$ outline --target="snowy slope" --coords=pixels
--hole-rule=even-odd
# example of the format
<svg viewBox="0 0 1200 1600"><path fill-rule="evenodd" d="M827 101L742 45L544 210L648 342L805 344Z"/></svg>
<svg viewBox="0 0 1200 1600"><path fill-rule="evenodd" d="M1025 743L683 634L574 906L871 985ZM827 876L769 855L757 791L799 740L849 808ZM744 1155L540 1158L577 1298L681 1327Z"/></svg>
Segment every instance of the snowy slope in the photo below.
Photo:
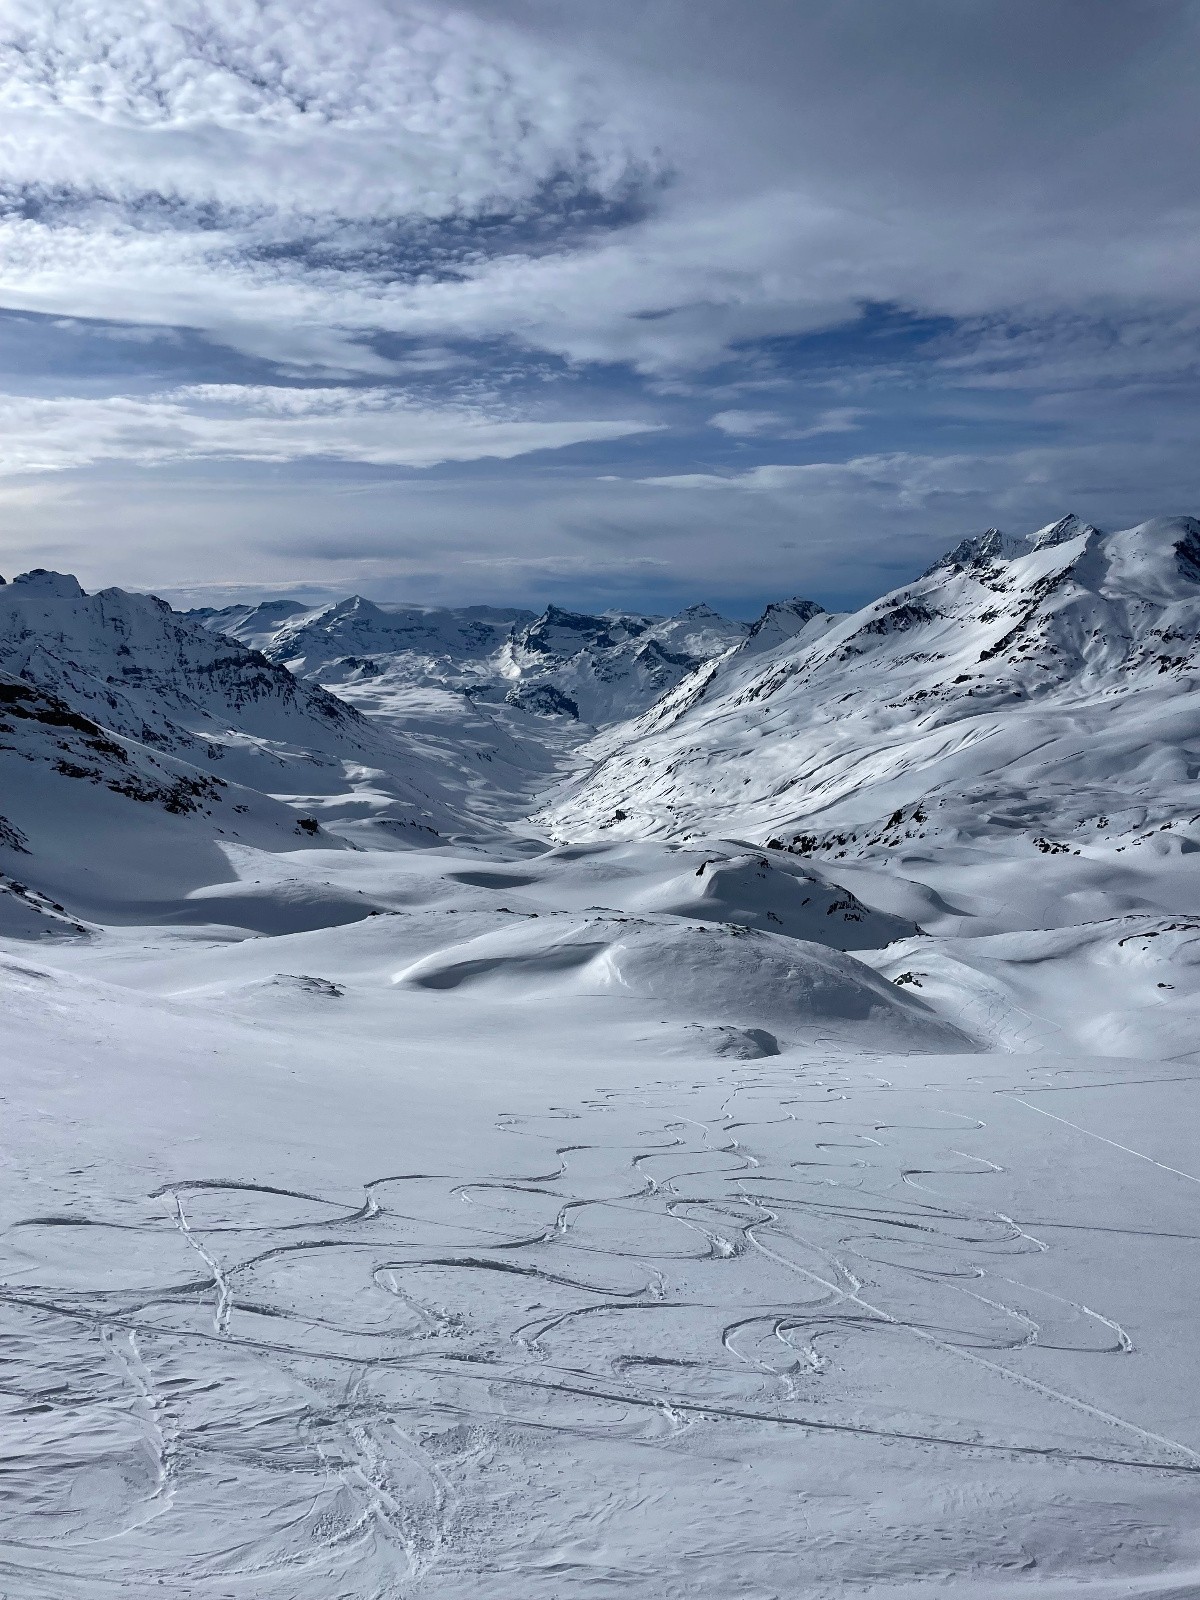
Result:
<svg viewBox="0 0 1200 1600"><path fill-rule="evenodd" d="M89 709L113 729L168 748L189 746L201 733L229 743L232 727L249 736L316 749L324 741L364 734L359 719L342 703L239 644L232 645L175 612L158 598L109 589L87 596L73 577L49 572L26 573L0 589L0 669L63 695L81 708Z"/></svg>
<svg viewBox="0 0 1200 1600"><path fill-rule="evenodd" d="M638 721L601 736L589 750L597 765L545 814L548 824L566 838L611 831L621 837L722 832L840 856L892 850L921 840L1021 838L1030 854L1106 844L1124 848L1166 826L1185 834L1200 811L1194 781L1200 760L1200 522L1166 518L1107 536L1067 517L1023 541L990 532L957 548L922 577L847 617L817 617L772 650L735 652L683 684Z"/></svg>
<svg viewBox="0 0 1200 1600"><path fill-rule="evenodd" d="M0 837L0 868L23 876L87 914L230 875L219 850L221 840L290 851L338 820L384 816L414 837L461 824L435 773L401 741L316 685L306 684L252 650L185 619L159 600L114 589L88 596L70 576L35 571L0 587L0 805L8 831Z"/></svg>
<svg viewBox="0 0 1200 1600"><path fill-rule="evenodd" d="M314 1600L365 1595L430 1599L787 1595L824 1600L1191 1595L1199 1574L1200 1429L1194 1276L1197 1078L1194 1043L1196 919L1168 918L1090 936L925 939L851 957L799 938L658 910L623 916L587 904L651 897L716 852L608 842L535 853L311 851L246 860L240 882L280 919L253 939L211 929L124 928L35 948L0 936L0 1018L6 1062L0 1317L9 1480L1 1584L17 1600L89 1600L113 1586L185 1600ZM1115 1051L1083 1047L1084 1014L1102 992L1139 1010ZM724 900L739 912L762 900L762 884L730 847ZM293 895L328 883L324 923L286 927ZM348 924L340 901L365 889L392 909ZM1037 1038L998 1037L1023 1011ZM785 856L769 870L800 877L814 869Z"/></svg>

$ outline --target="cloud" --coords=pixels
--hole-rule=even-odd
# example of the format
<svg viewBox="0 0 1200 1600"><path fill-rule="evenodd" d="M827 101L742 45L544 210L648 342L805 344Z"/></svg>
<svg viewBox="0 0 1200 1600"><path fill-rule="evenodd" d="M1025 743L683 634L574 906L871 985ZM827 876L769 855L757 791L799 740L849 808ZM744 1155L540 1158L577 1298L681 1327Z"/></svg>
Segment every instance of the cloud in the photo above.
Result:
<svg viewBox="0 0 1200 1600"><path fill-rule="evenodd" d="M733 437L747 437L766 432L777 434L789 426L789 418L779 413L774 412L731 409L713 415L709 419L709 425Z"/></svg>
<svg viewBox="0 0 1200 1600"><path fill-rule="evenodd" d="M899 452L886 455L867 455L840 462L823 461L804 464L761 464L742 471L723 473L694 472L662 475L639 480L648 487L743 496L779 496L805 505L818 496L870 494L876 503L893 508L912 508L928 498L958 492L975 496L999 478L1012 479L1014 457L988 458L973 455L937 456Z"/></svg>
<svg viewBox="0 0 1200 1600"><path fill-rule="evenodd" d="M849 407L827 408L808 426L797 428L789 417L778 412L731 409L717 413L709 418L709 425L733 437L751 437L767 433L775 438L804 439L822 435L856 431L860 425L859 419L865 414L861 408Z"/></svg>
<svg viewBox="0 0 1200 1600"><path fill-rule="evenodd" d="M1186 304L1200 277L1200 212L1189 170L1200 119L1185 67L1200 44L1200 12L1191 3L1103 8L1074 0L1015 7L1002 0L918 0L903 8L870 8L870 26L830 0L763 0L748 13L718 2L618 0L589 11L523 3L456 6L368 0L65 0L51 9L27 0L1 0L0 173L11 199L0 233L5 303L27 309L201 328L238 349L296 366L382 372L372 335L516 340L576 362L626 361L649 373L701 367L749 341L833 325L875 300L965 318L1015 310L1033 318L1089 303Z"/></svg>
<svg viewBox="0 0 1200 1600"><path fill-rule="evenodd" d="M145 466L192 460L296 461L310 458L413 468L488 458L505 459L581 443L612 440L653 428L651 423L616 420L540 420L492 414L466 407L431 409L407 402L390 390L198 384L143 398L130 396L37 398L0 395L0 475L56 472L113 460Z"/></svg>
<svg viewBox="0 0 1200 1600"><path fill-rule="evenodd" d="M1030 531L1071 510L1103 526L1116 527L1195 506L1191 456L1154 440L991 452L879 452L840 461L767 464L733 476L672 474L664 485L626 476L603 481L555 470L553 457L527 457L428 474L367 472L347 465L332 473L311 457L282 470L272 462L213 457L164 462L149 471L99 464L45 478L0 480L0 504L7 484L47 491L23 495L0 531L0 570L7 574L40 564L78 572L86 588L115 584L175 592L231 582L262 593L293 585L425 602L466 603L483 599L540 608L549 597L569 606L623 605L669 611L702 597L746 615L784 594L805 593L835 608L862 601L913 576L966 534L996 523L1012 532Z"/></svg>
<svg viewBox="0 0 1200 1600"><path fill-rule="evenodd" d="M1200 311L1193 305L1116 315L1110 307L1106 315L1065 312L1031 326L999 316L963 324L932 353L941 380L969 389L1047 394L1118 393L1123 390L1193 382L1200 378Z"/></svg>
<svg viewBox="0 0 1200 1600"><path fill-rule="evenodd" d="M635 151L631 131L579 70L512 28L440 6L361 0L349 7L330 0L64 0L52 8L0 0L0 247L4 304L28 310L198 328L242 351L298 366L383 372L365 343L374 332L426 331L431 322L402 290L439 276L468 277L486 255L586 230L656 177L653 153ZM439 320L444 332L461 326L451 315Z"/></svg>
<svg viewBox="0 0 1200 1600"><path fill-rule="evenodd" d="M65 543L90 560L92 529L111 573L161 583L185 569L257 582L303 557L316 584L348 572L441 594L467 583L536 599L539 582L608 593L703 583L725 592L871 587L977 524L1044 521L1067 505L1102 523L1179 507L1194 493L1194 411L1200 395L1200 207L1193 172L1200 117L1192 77L1200 36L1197 0L908 0L901 7L846 0L605 0L16 0L0 0L0 306L4 319L0 465L22 496L5 539L28 565ZM377 469L452 465L445 471L381 489ZM525 457L591 441L604 457Z"/></svg>
<svg viewBox="0 0 1200 1600"><path fill-rule="evenodd" d="M150 227L193 222L199 205L220 208L237 228L254 229L272 217L310 223L324 215L346 219L438 218L535 210L555 181L574 173L596 195L610 195L627 187L632 156L621 120L605 113L586 77L514 29L439 5L361 0L351 7L321 0L65 0L52 7L6 0L0 13L5 130L0 159L9 181L30 184L52 211L91 199L93 221L104 222L104 201L149 211Z"/></svg>
<svg viewBox="0 0 1200 1600"><path fill-rule="evenodd" d="M1040 526L1073 506L1094 519L1097 505L1107 503L1113 514L1107 524L1114 527L1159 514L1177 513L1190 504L1195 490L1188 466L1179 460L1169 440L1030 448L1001 452L926 453L899 451L803 464L760 464L740 472L668 474L639 480L646 488L671 491L695 504L711 498L724 504L762 500L790 510L804 526L818 523L843 544L849 561L872 560L887 529L905 525L922 539L1007 518L1016 528Z"/></svg>

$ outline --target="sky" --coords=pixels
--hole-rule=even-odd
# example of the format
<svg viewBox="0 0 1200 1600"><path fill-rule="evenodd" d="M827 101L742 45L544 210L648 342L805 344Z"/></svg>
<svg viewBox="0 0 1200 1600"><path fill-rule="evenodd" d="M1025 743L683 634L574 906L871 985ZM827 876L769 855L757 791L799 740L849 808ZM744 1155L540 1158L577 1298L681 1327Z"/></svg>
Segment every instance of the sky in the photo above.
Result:
<svg viewBox="0 0 1200 1600"><path fill-rule="evenodd" d="M848 606L903 582L963 536L991 525L1025 533L1071 510L1105 528L1200 508L1200 95L1200 0L1119 0L420 0L0 0L0 573L43 565L201 605L261 594L668 609L702 599L742 616L791 593Z"/></svg>

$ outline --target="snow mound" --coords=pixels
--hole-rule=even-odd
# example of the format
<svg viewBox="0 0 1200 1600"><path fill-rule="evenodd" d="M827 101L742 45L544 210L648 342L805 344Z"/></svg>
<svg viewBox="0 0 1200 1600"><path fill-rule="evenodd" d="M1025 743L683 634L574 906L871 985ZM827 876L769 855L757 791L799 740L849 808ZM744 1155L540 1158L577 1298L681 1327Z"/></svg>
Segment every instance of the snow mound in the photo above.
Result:
<svg viewBox="0 0 1200 1600"><path fill-rule="evenodd" d="M317 1017L328 1003L345 998L344 986L328 978L279 972L268 978L251 979L242 984L228 985L213 994L223 1008L253 1015L281 1016L289 1021L310 1015Z"/></svg>
<svg viewBox="0 0 1200 1600"><path fill-rule="evenodd" d="M696 869L690 869L634 897L630 909L671 914L701 920L737 924L848 950L877 948L918 932L913 922L866 908L851 892L831 884L813 870L787 870L776 866L767 855L755 853L714 860L704 859Z"/></svg>
<svg viewBox="0 0 1200 1600"><path fill-rule="evenodd" d="M773 1033L765 1029L691 1023L683 1026L676 1038L657 1038L653 1042L666 1053L694 1057L699 1054L721 1059L749 1061L775 1057L781 1054L780 1042Z"/></svg>
<svg viewBox="0 0 1200 1600"><path fill-rule="evenodd" d="M602 915L591 918L537 916L430 954L398 973L394 981L405 988L439 992L473 992L489 998L523 1001L595 997L651 1003L655 1012L696 1022L860 1032L904 1040L906 1049L965 1051L974 1047L968 1036L944 1022L922 1001L898 989L851 956L814 944L734 925Z"/></svg>
<svg viewBox="0 0 1200 1600"><path fill-rule="evenodd" d="M1194 1054L1200 1031L1200 917L1143 914L1060 927L993 934L964 940L927 940L900 945L871 959L879 971L901 987L909 988L991 1046L1023 1053L1074 1047L1101 1056L1163 1058Z"/></svg>

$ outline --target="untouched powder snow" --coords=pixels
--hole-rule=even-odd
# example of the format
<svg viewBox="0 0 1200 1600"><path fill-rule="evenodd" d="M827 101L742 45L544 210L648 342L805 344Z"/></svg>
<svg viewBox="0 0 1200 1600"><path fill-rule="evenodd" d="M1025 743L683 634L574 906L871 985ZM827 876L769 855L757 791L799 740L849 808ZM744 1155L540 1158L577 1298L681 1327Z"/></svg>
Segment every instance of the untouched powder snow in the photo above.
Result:
<svg viewBox="0 0 1200 1600"><path fill-rule="evenodd" d="M672 619L270 602L184 618L157 601L35 572L0 588L0 995L5 1143L0 1234L6 1461L0 1593L15 1600L91 1600L111 1592L189 1600L669 1600L933 1600L1178 1600L1200 1592L1200 1324L1194 1265L1200 1149L1199 523L1179 518L1108 535L1066 517L1024 540L988 529L899 591L847 617L783 600L748 627L696 606Z"/></svg>

